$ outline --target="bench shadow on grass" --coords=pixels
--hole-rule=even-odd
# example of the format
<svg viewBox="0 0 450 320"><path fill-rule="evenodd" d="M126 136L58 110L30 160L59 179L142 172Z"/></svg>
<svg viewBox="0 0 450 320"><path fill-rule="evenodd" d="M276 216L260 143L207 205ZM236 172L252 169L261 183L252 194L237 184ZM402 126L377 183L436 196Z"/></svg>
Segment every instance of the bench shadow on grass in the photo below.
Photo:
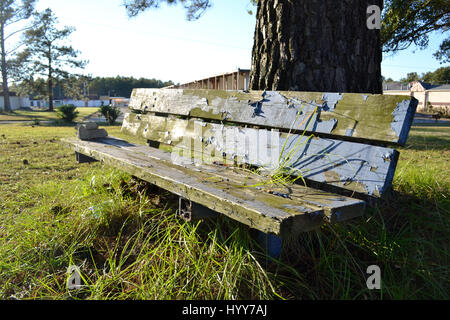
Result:
<svg viewBox="0 0 450 320"><path fill-rule="evenodd" d="M303 279L312 284L319 278L323 281L329 276L334 276L336 281L345 279L338 275L340 268L348 262L352 268L348 272L357 274L359 267L363 268L371 264L386 264L385 268L395 276L398 271L393 261L409 258L425 243L432 252L439 247L446 231L441 219L450 210L448 200L425 195L421 195L393 190L390 197L373 208L367 210L365 217L354 219L337 226L335 231L327 227L317 233L313 232L299 236L299 242L291 243L286 255L281 258L287 265L274 262L268 264L257 242L257 232L250 228L223 215L215 219L205 219L198 230L202 241L208 241L208 235L212 232L218 232L217 241L221 247L225 248L237 242L242 249L255 255L261 266L283 280L289 279L285 289L297 298L304 294L294 287ZM438 150L450 150L450 140L443 131L450 127L450 125L420 125L415 128L405 149L415 151ZM123 191L131 197L138 197L140 192L148 183L142 180L138 183L122 185ZM371 251L370 245L391 247L396 249L393 257L377 257ZM120 219L111 223L110 228L103 231L109 235L115 235L120 229L124 221ZM336 263L336 275L327 273L323 270L313 272L326 262ZM432 268L427 259L441 258L426 254L422 260L413 262ZM428 278L419 279L412 269L401 266L408 277L414 277L421 281ZM428 276L431 284L445 271L434 271ZM357 231L364 237L360 242L355 238L350 239L345 236L346 232L358 235ZM152 186L150 195L168 194L162 189ZM177 197L172 195L162 200L170 202L172 206L177 207ZM389 281L391 286L397 285L407 278ZM95 255L98 265L105 262L100 256ZM58 126L75 126L75 124L58 124ZM352 258L361 262L350 263ZM399 250L394 244L402 245ZM345 250L341 248L341 244L345 246ZM387 239L379 240L382 236ZM382 250L375 246L375 250ZM104 123L99 125L108 126ZM138 186L143 183L144 187ZM420 134L423 132L431 134ZM371 222L366 220L372 218Z"/></svg>
<svg viewBox="0 0 450 320"><path fill-rule="evenodd" d="M450 150L450 135L444 132L448 130L450 133L450 121L449 123L429 124L418 124L412 127L407 143L404 149L409 150L419 151L436 150Z"/></svg>
<svg viewBox="0 0 450 320"><path fill-rule="evenodd" d="M409 150L420 151L443 150L450 150L450 138L445 138L429 136L420 136L416 135L409 140L407 145L406 145L405 149Z"/></svg>
<svg viewBox="0 0 450 320"><path fill-rule="evenodd" d="M315 232L302 233L296 240L286 245L280 261L267 259L258 244L256 231L224 215L220 215L213 219L204 219L196 230L200 246L211 240L211 234L215 234L214 239L223 251L225 259L228 248L233 252L233 247L237 246L252 254L267 273L272 281L279 284L278 292L292 298L330 298L335 293L319 292L323 286L317 284L318 279L327 282L331 278L338 282L357 276L360 268L364 269L371 264L386 264L387 273L397 274L393 262L408 257L419 249L421 243L415 232L421 234L432 229L434 234L425 242L434 247L439 247L445 232L438 223L440 214L445 210L445 202L439 201L436 208L436 199L393 191L391 200L381 202L377 207L368 209L365 217L351 220L333 227L326 227ZM156 208L165 208L170 207L173 215L178 205L178 197L158 187L133 176L130 180L120 182L121 194L125 197L138 198L144 195L153 202ZM121 233L125 242L124 233L133 233L136 227L129 223L130 230L123 229L123 225L130 219L129 213L115 217L99 231L107 239L112 239ZM80 259L94 259L93 263L101 267L108 260L94 247L79 248L76 257ZM394 257L379 257L371 252L371 244L392 248L396 243L409 247L409 249L402 248ZM348 294L338 290L337 296L352 297L363 291L368 297L377 298L376 294L364 290L365 278L352 280L353 287ZM390 280L389 285L393 286L402 282L404 278ZM440 270L428 276L433 281L439 276ZM240 290L244 292L249 289L242 282ZM333 271L323 266L328 264L334 264ZM402 271L409 276L413 276L411 269ZM358 242L358 231L365 241ZM348 237L347 233L354 233L356 237ZM196 225L197 219L188 223ZM340 268L349 267L344 273ZM419 263L428 264L425 259ZM385 239L379 242L383 234ZM114 194L117 190L110 189ZM369 215L373 221L368 221ZM153 241L159 241L156 236ZM374 250L380 250L377 246ZM437 237L437 241L433 237Z"/></svg>

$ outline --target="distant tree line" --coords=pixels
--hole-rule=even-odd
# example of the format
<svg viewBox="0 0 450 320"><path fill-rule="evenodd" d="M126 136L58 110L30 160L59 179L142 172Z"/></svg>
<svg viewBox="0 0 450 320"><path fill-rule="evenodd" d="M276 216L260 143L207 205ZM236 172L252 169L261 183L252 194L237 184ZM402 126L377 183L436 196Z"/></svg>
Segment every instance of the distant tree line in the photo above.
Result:
<svg viewBox="0 0 450 320"><path fill-rule="evenodd" d="M155 79L151 79L141 78L137 79L133 77L124 77L118 76L116 77L96 77L89 81L88 89L90 94L96 94L100 96L113 96L130 97L131 93L134 88L161 88L175 84L171 81L163 81Z"/></svg>
<svg viewBox="0 0 450 320"><path fill-rule="evenodd" d="M427 72L420 75L416 72L411 72L407 74L405 78L401 78L399 82L405 83L409 83L415 81L421 81L432 84L450 84L450 67L441 67L432 72ZM383 82L396 82L391 78L387 79L383 77Z"/></svg>
<svg viewBox="0 0 450 320"><path fill-rule="evenodd" d="M70 98L75 100L87 97L102 96L130 97L131 93L134 88L160 88L175 84L171 81L165 81L154 79L127 77L118 76L114 77L103 77L71 76L67 78L56 79L53 88L53 98L56 99ZM47 79L38 78L36 79L27 79L18 84L12 86L11 89L22 95L26 95L33 99L46 99L47 95L46 90Z"/></svg>

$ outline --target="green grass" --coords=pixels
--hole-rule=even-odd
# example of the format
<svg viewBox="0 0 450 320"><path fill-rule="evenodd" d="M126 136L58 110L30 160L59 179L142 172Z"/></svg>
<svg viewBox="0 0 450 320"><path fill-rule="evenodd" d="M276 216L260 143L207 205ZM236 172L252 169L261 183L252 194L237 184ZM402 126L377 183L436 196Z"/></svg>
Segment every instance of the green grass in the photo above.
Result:
<svg viewBox="0 0 450 320"><path fill-rule="evenodd" d="M74 127L14 125L0 125L0 299L342 299L449 299L450 276L448 238L450 206L449 195L450 128L445 126L417 126L412 129L407 148L402 148L391 199L367 210L366 216L341 225L328 225L315 232L302 234L296 242L289 243L281 260L268 263L259 251L251 229L225 217L188 223L175 217L176 197L132 178L119 170L96 163L76 164L73 153L56 142L59 138L75 134ZM366 268L373 263L381 267L382 290L368 290L366 286ZM68 269L72 264L79 267L83 277L83 288L76 290L67 290ZM122 136L119 126L108 126L106 131L115 136ZM143 142L138 138L126 138L133 142Z"/></svg>
<svg viewBox="0 0 450 320"><path fill-rule="evenodd" d="M35 110L31 111L25 110L15 110L9 113L4 112L0 112L0 121L31 121L35 120L42 121L52 121L58 119L57 112L50 112L46 110ZM95 107L84 107L82 108L78 108L76 109L79 113L75 121L81 121L85 117L95 113L100 109Z"/></svg>

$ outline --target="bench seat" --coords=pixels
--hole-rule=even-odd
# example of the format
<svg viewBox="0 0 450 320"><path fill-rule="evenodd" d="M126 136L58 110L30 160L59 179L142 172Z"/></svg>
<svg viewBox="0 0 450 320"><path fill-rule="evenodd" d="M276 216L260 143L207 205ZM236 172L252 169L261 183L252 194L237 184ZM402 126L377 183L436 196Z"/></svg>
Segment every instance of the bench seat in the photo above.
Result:
<svg viewBox="0 0 450 320"><path fill-rule="evenodd" d="M148 146L133 144L115 137L108 137L88 141L72 138L63 139L64 144L71 147L77 154L81 154L118 168L130 174L147 181L182 197L230 217L262 232L283 236L311 230L326 222L340 222L363 214L365 205L364 201L295 184L288 186L261 185L261 178L257 175L246 170L222 165L208 164L202 164L200 168L193 163L173 164L170 152Z"/></svg>
<svg viewBox="0 0 450 320"><path fill-rule="evenodd" d="M195 90L161 89L134 89L130 101L130 112L125 115L121 131L126 134L146 139L149 145L134 144L112 137L103 137L105 133L94 124L80 124L77 137L64 139L63 143L74 150L79 162L101 161L180 196L180 216L184 213L181 203L183 199L190 202L187 213L195 204L225 215L262 232L284 238L315 229L324 223L344 221L364 214L365 206L389 194L399 155L395 147L405 145L418 102L414 97L349 93ZM285 175L304 183L272 183L267 173L280 178Z"/></svg>

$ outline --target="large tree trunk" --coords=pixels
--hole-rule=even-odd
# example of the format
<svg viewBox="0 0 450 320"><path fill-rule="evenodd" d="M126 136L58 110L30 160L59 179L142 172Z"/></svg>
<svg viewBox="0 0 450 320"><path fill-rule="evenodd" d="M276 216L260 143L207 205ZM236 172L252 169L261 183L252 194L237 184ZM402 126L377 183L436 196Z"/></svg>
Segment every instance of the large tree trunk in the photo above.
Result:
<svg viewBox="0 0 450 320"><path fill-rule="evenodd" d="M49 107L49 111L54 111L53 98L53 81L51 77L49 77L48 82L48 93Z"/></svg>
<svg viewBox="0 0 450 320"><path fill-rule="evenodd" d="M6 52L4 36L4 25L3 23L0 27L0 45L1 65L2 85L3 93L4 107L4 111L8 112L12 111L10 103L10 97L8 83L7 65L6 62Z"/></svg>
<svg viewBox="0 0 450 320"><path fill-rule="evenodd" d="M48 79L47 83L48 87L48 93L49 107L49 111L54 111L53 98L53 76L52 65L52 61L50 53L51 52L49 48L49 56L48 60L49 66L48 75Z"/></svg>
<svg viewBox="0 0 450 320"><path fill-rule="evenodd" d="M255 32L250 79L250 88L254 90L277 90L382 93L381 76L381 66L382 54L379 30L367 28L367 8L371 5L377 5L382 8L382 0L259 0L257 12L257 20Z"/></svg>

